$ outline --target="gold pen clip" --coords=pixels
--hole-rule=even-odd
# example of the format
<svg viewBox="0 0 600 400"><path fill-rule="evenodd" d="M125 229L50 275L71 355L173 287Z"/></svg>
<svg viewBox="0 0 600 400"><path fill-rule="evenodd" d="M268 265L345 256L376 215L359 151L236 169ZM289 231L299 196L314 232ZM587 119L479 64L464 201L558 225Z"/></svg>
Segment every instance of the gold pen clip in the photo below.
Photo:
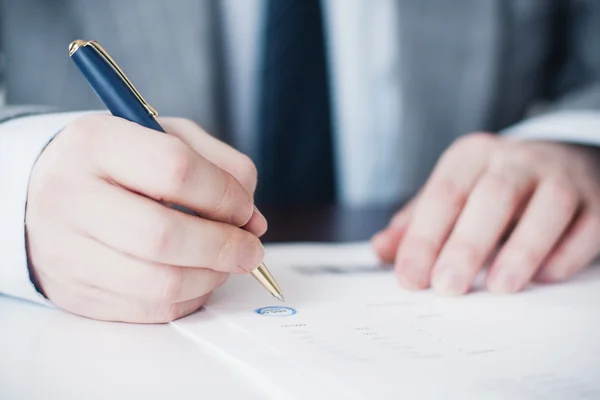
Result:
<svg viewBox="0 0 600 400"><path fill-rule="evenodd" d="M151 116L156 117L158 116L158 112L149 104L145 100L120 68L108 53L98 42L94 41L74 40L69 46L69 56L71 56L81 47L90 46L110 65L141 103Z"/></svg>

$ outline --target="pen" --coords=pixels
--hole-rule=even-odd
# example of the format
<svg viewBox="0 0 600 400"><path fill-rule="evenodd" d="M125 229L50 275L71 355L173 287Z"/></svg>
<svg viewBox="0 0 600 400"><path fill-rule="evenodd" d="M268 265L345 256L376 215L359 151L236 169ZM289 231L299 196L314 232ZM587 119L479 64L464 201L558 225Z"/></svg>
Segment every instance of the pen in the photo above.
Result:
<svg viewBox="0 0 600 400"><path fill-rule="evenodd" d="M99 98L114 116L120 117L148 128L156 130L164 133L165 131L156 120L158 113L153 107L148 104L108 53L95 41L74 40L69 46L69 56L75 63ZM261 263L256 269L251 272L252 276L277 299L284 301L282 291L270 273L265 264Z"/></svg>

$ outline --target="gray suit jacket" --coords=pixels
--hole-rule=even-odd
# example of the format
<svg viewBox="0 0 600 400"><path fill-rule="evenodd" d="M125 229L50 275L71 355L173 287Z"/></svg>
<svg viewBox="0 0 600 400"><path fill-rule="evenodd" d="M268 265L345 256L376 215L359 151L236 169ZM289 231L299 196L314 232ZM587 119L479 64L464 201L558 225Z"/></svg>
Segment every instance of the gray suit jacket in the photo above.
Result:
<svg viewBox="0 0 600 400"><path fill-rule="evenodd" d="M410 133L403 136L398 162L403 163L405 194L417 189L426 178L439 154L458 136L473 131L499 131L523 119L530 107L541 101L551 102L551 109L600 109L600 0L398 0L399 26L402 65L401 72L407 102L400 131ZM67 46L74 38L97 39L109 50L151 104L164 114L191 118L219 137L227 138L227 110L225 106L222 74L217 0L2 0L0 13L2 31L3 77L8 107L4 111L5 116L22 111L14 106L44 105L69 110L103 108L67 57Z"/></svg>

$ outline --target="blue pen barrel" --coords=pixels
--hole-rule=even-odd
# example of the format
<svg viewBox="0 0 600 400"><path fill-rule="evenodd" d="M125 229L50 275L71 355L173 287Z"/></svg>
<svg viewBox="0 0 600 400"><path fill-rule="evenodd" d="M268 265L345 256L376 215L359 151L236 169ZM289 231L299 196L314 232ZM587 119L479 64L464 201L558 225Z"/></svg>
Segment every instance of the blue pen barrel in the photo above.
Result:
<svg viewBox="0 0 600 400"><path fill-rule="evenodd" d="M163 132L164 130L147 110L117 73L104 59L100 54L90 47L84 46L76 51L71 57L87 80L91 87L108 109L115 116L120 117L148 128Z"/></svg>

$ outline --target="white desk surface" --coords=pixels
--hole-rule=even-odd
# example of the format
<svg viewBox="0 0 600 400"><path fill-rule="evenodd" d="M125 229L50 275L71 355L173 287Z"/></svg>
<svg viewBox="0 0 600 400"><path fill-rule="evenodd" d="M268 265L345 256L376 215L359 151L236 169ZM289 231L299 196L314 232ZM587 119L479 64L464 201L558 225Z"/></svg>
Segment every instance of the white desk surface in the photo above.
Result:
<svg viewBox="0 0 600 400"><path fill-rule="evenodd" d="M0 297L0 398L5 399L208 399L239 399L250 400L267 398L252 383L187 339L168 325L136 325L99 322L71 315L62 311L6 297Z"/></svg>

